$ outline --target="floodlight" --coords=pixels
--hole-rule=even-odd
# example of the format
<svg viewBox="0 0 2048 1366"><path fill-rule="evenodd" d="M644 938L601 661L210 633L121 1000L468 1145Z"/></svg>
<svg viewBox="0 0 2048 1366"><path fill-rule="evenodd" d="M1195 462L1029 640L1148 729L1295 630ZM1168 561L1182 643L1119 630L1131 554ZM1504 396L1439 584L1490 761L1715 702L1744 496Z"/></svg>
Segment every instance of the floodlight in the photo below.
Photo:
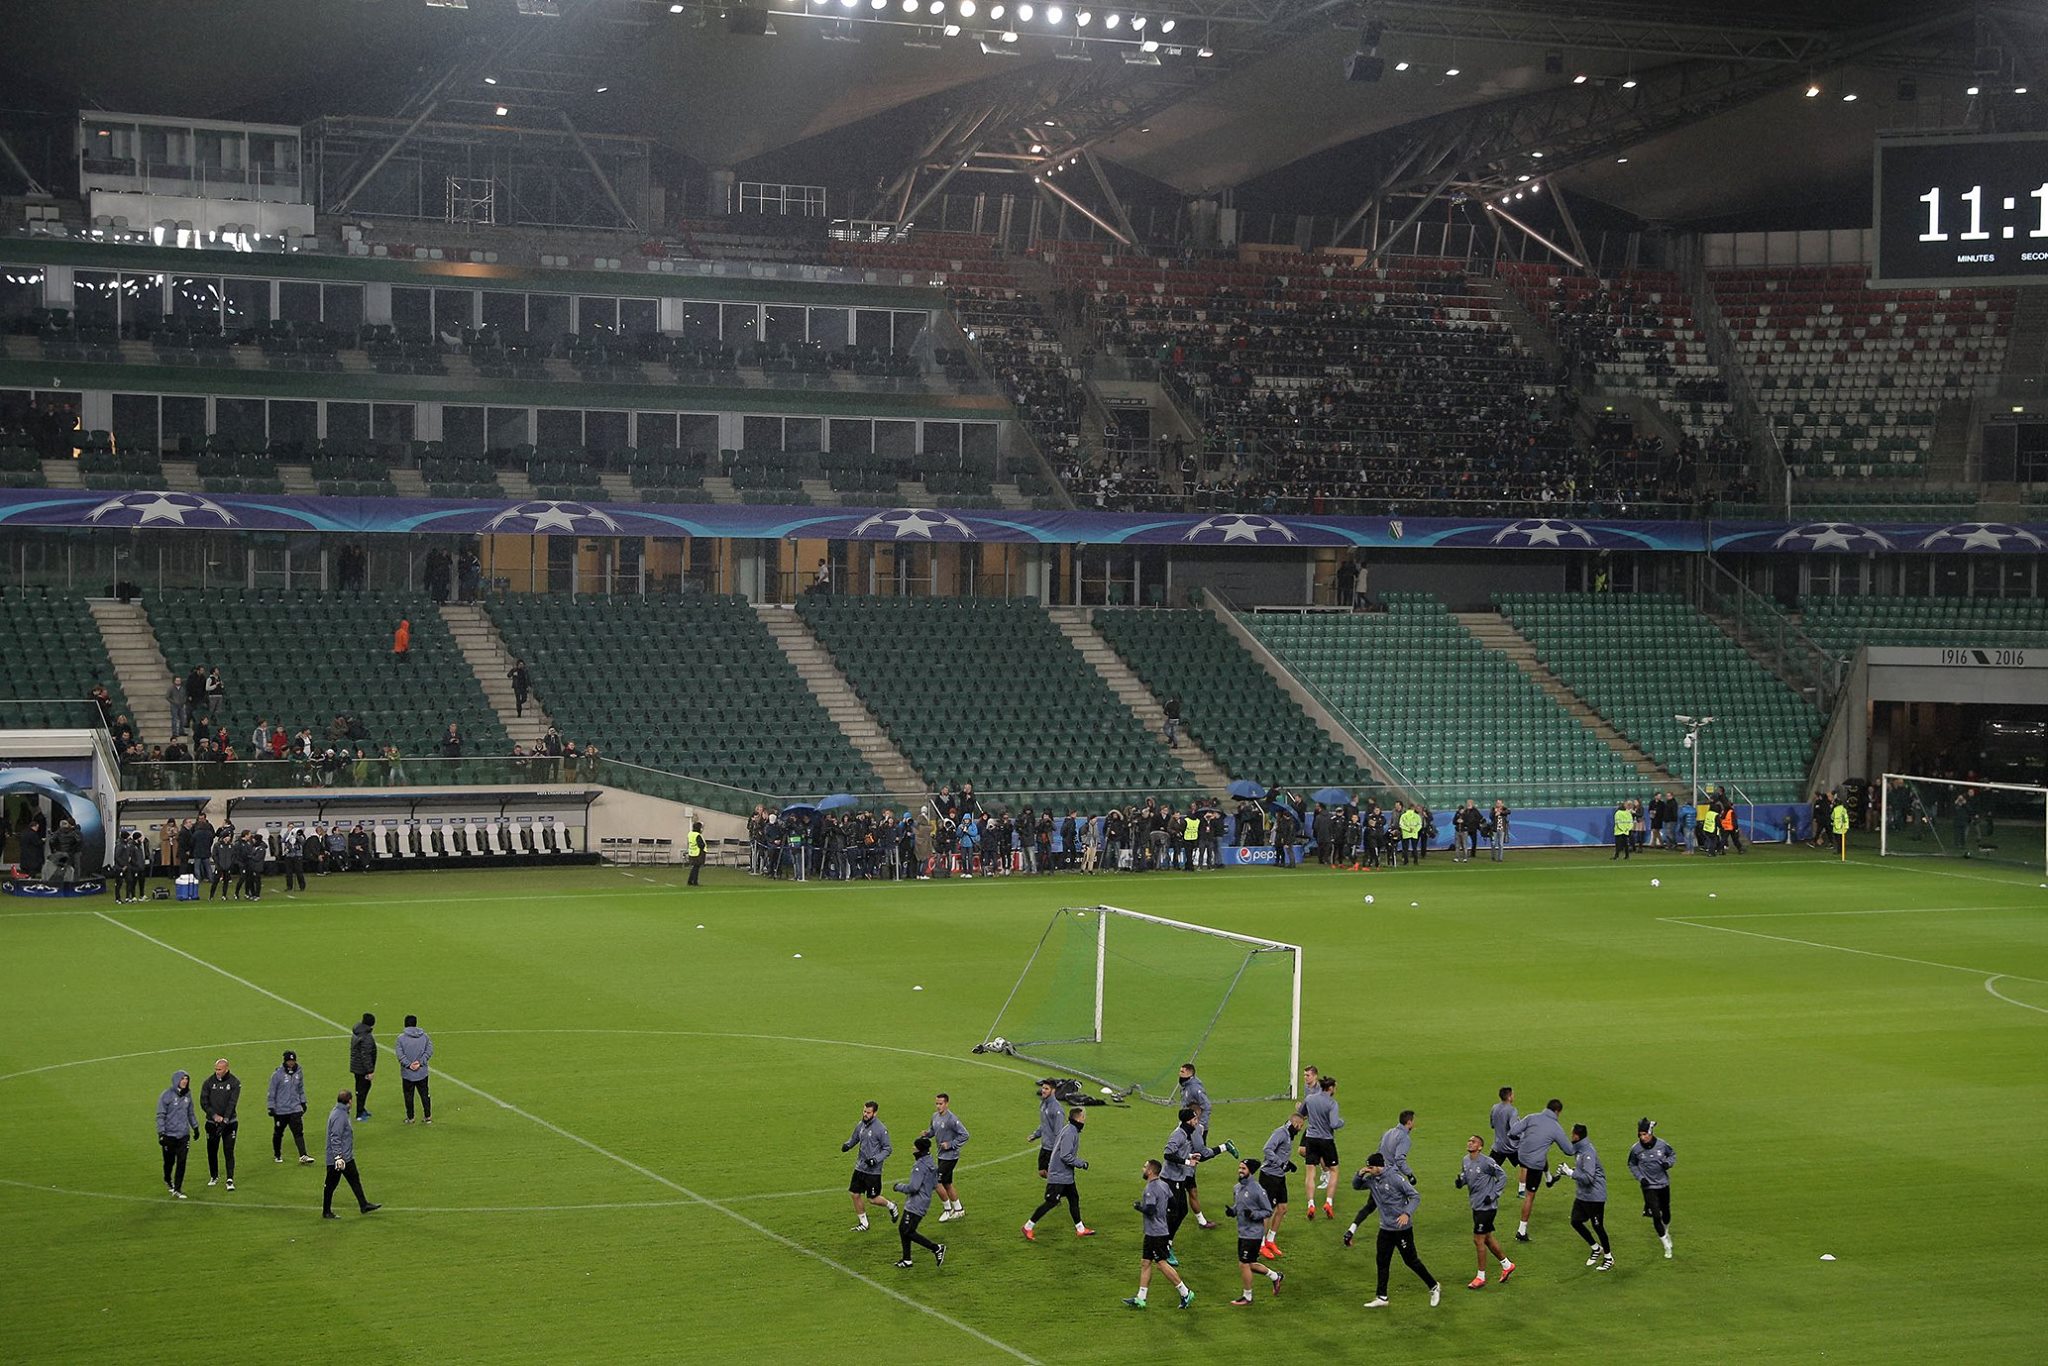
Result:
<svg viewBox="0 0 2048 1366"><path fill-rule="evenodd" d="M1018 34L1013 30L1006 30L1000 36L1000 41L1006 44L1012 44L1018 41Z"/></svg>
<svg viewBox="0 0 2048 1366"><path fill-rule="evenodd" d="M1160 27L1160 32L1164 34L1171 34L1175 29L1177 21L1170 17L1162 20Z"/></svg>
<svg viewBox="0 0 2048 1366"><path fill-rule="evenodd" d="M1050 25L1058 25L1062 23L1065 17L1063 9L1058 5L1048 6L1045 12L1045 21Z"/></svg>
<svg viewBox="0 0 2048 1366"><path fill-rule="evenodd" d="M1820 87L1816 84L1809 84L1804 93L1807 98L1817 98L1821 92Z"/></svg>
<svg viewBox="0 0 2048 1366"><path fill-rule="evenodd" d="M508 106L499 105L495 107L495 114L499 117L506 117L509 113Z"/></svg>
<svg viewBox="0 0 2048 1366"><path fill-rule="evenodd" d="M1148 21L1146 17L1141 15L1133 18L1131 25L1133 31L1142 32L1147 26Z"/></svg>
<svg viewBox="0 0 2048 1366"><path fill-rule="evenodd" d="M1410 69L1410 63L1405 60L1395 62L1393 69L1397 72L1404 72ZM1206 51L1197 55L1209 55Z"/></svg>
<svg viewBox="0 0 2048 1366"><path fill-rule="evenodd" d="M1626 89L1634 89L1637 85L1637 81L1631 75L1621 83L1621 88Z"/></svg>
<svg viewBox="0 0 2048 1366"><path fill-rule="evenodd" d="M1446 77L1455 77L1461 74L1460 68L1453 66L1446 69L1445 74Z"/></svg>
<svg viewBox="0 0 2048 1366"><path fill-rule="evenodd" d="M1155 40L1147 39L1141 43L1141 51L1148 53L1155 53L1159 48L1159 43Z"/></svg>
<svg viewBox="0 0 2048 1366"><path fill-rule="evenodd" d="M1842 97L1843 102L1854 102L1858 100L1859 96L1854 92L1846 92Z"/></svg>
<svg viewBox="0 0 2048 1366"><path fill-rule="evenodd" d="M950 22L943 26L942 32L948 37L954 37L959 35L962 30L959 24Z"/></svg>
<svg viewBox="0 0 2048 1366"><path fill-rule="evenodd" d="M1035 16L1035 8L1029 4L1020 4L1017 8L1016 15L1017 19L1023 22L1030 22Z"/></svg>
<svg viewBox="0 0 2048 1366"><path fill-rule="evenodd" d="M974 16L977 8L973 0L959 0L958 11L961 17L970 18Z"/></svg>
<svg viewBox="0 0 2048 1366"><path fill-rule="evenodd" d="M927 12L935 16L943 13L946 7L945 0L929 0L927 7Z"/></svg>
<svg viewBox="0 0 2048 1366"><path fill-rule="evenodd" d="M1092 21L1093 17L1091 11L1083 10L1078 12L1076 19L1077 26L1082 27L1088 26Z"/></svg>

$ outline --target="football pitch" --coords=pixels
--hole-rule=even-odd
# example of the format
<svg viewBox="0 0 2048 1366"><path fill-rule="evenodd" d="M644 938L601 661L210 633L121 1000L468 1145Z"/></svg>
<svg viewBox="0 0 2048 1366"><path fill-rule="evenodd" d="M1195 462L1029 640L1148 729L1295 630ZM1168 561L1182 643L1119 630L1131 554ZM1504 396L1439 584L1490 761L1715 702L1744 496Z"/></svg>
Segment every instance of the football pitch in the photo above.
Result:
<svg viewBox="0 0 2048 1366"><path fill-rule="evenodd" d="M0 1246L7 1248L0 1361L957 1361L1344 1360L1379 1351L1428 1360L2039 1360L2047 1322L2034 1248L2048 1189L2048 895L2038 871L1767 848L1738 859L1555 852L1381 874L1270 870L890 884L767 884L721 870L691 890L671 868L326 877L294 899L273 879L261 905L0 905ZM1091 1109L1080 1188L1096 1238L1078 1241L1057 1212L1029 1245L1018 1228L1037 1202L1034 1065L972 1054L1057 907L1103 902L1304 946L1302 1058L1339 1077L1347 1173L1405 1107L1416 1109L1417 1248L1445 1289L1438 1309L1397 1260L1388 1311L1362 1311L1373 1290L1372 1238L1341 1248L1342 1226L1363 1198L1342 1188L1337 1226L1303 1220L1299 1192L1281 1237L1285 1289L1238 1310L1234 1234L1183 1227L1178 1246L1195 1305L1179 1313L1162 1277L1147 1314L1123 1308L1137 1274L1139 1170L1174 1127L1170 1110L1143 1102ZM1530 1245L1512 1244L1514 1280L1473 1293L1469 1208L1451 1178L1503 1083L1527 1113L1556 1095L1597 1144L1608 1171L1615 1271L1586 1269L1566 1183L1538 1197ZM873 1098L896 1143L884 1180L901 1180L940 1089L973 1132L957 1178L967 1217L923 1230L950 1244L946 1266L897 1270L893 1228L853 1233L842 1141ZM385 1051L356 1151L375 1214L320 1221L321 1168L272 1163L263 1090L285 1047L303 1059L313 1152L347 1068L347 1026L369 1010ZM174 1068L201 1080L224 1054L244 1083L237 1192L206 1188L203 1139L194 1143L185 1203L165 1195L152 1118ZM1675 1146L1673 1260L1664 1260L1623 1164L1641 1115ZM434 1125L405 1127L390 1042L409 1012L434 1036ZM1211 1131L1254 1153L1290 1104L1223 1105ZM1218 1220L1231 1182L1221 1161L1200 1177L1204 1207Z"/></svg>

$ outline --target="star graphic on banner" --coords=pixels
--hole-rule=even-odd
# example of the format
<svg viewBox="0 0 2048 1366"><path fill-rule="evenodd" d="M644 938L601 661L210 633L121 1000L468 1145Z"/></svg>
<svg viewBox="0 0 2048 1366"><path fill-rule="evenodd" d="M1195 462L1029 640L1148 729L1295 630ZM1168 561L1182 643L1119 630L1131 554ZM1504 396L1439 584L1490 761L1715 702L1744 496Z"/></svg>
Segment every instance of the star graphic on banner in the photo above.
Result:
<svg viewBox="0 0 2048 1366"><path fill-rule="evenodd" d="M1828 524L1824 529L1812 535L1810 541L1811 548L1817 550L1834 548L1847 551L1852 548L1851 540L1839 524Z"/></svg>
<svg viewBox="0 0 2048 1366"><path fill-rule="evenodd" d="M551 529L559 529L570 532L576 531L577 514L568 511L560 503L551 503L531 515L535 532Z"/></svg>
<svg viewBox="0 0 2048 1366"><path fill-rule="evenodd" d="M918 537L931 540L933 528L946 525L946 518L930 518L920 511L914 511L893 523L895 538Z"/></svg>

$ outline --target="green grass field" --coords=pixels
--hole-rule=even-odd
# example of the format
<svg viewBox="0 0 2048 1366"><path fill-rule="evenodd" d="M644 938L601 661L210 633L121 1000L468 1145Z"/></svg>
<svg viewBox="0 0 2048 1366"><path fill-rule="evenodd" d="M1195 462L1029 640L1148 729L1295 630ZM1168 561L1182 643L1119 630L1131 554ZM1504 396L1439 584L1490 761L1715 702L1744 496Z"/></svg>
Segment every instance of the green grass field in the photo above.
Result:
<svg viewBox="0 0 2048 1366"><path fill-rule="evenodd" d="M1942 862L1850 862L1777 849L1724 860L1561 853L1380 875L1270 871L863 886L763 885L723 871L687 892L673 870L407 874L318 880L311 895L243 907L0 906L0 1245L7 1249L0 1361L798 1361L808 1359L1113 1362L1197 1351L1203 1360L1343 1359L1375 1349L1431 1360L2040 1360L2048 1321L2032 1249L2048 1188L2048 896L2037 873ZM1031 1064L971 1055L1056 906L1103 901L1305 945L1304 1058L1341 1077L1346 1164L1361 1162L1401 1107L1418 1109L1419 1250L1447 1287L1437 1310L1397 1262L1390 1311L1368 1316L1372 1247L1340 1248L1339 1228L1290 1216L1284 1294L1238 1311L1232 1235L1182 1231L1193 1311L1123 1309L1136 1275L1138 1170L1174 1122L1149 1103L1094 1111L1082 1195L1101 1237L1078 1243L1055 1213L1036 1247L1017 1235L1037 1197ZM1615 1272L1587 1271L1562 1187L1543 1195L1513 1283L1472 1294L1468 1207L1451 1183L1464 1144L1505 1082L1529 1110L1556 1094L1591 1131L1611 1174ZM319 1221L320 1169L271 1164L261 1094L282 1048L298 1048L310 1080L312 1138L347 1070L343 1023L369 1009L386 1044L414 1011L437 1040L435 1126L403 1128L394 1067L380 1073L357 1152L377 1215ZM946 1089L975 1135L960 1177L968 1218L943 1227L949 1264L896 1271L893 1231L852 1234L842 1143L864 1098L879 1098L898 1145L886 1177L902 1179L934 1089ZM239 1191L207 1190L200 1143L182 1204L163 1194L151 1116L174 1067L202 1075L224 1053L245 1081ZM1661 1259L1622 1163L1642 1113L1674 1144L1675 1261ZM1255 1150L1287 1105L1223 1106L1213 1132ZM1220 1168L1201 1183L1218 1215L1227 1184Z"/></svg>

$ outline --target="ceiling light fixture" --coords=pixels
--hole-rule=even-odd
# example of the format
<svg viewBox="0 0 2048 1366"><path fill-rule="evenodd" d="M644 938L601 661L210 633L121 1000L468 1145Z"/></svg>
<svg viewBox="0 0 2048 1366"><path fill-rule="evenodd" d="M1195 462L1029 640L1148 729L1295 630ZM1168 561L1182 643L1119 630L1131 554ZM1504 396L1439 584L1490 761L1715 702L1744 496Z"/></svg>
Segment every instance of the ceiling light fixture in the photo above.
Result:
<svg viewBox="0 0 2048 1366"><path fill-rule="evenodd" d="M1003 32L1000 36L1001 43L1012 44L1018 42L1018 34L1013 30Z"/></svg>
<svg viewBox="0 0 2048 1366"><path fill-rule="evenodd" d="M1629 75L1621 84L1621 89L1632 89L1636 88L1638 83L1634 77Z"/></svg>
<svg viewBox="0 0 2048 1366"><path fill-rule="evenodd" d="M1974 85L1967 88L1965 92L1967 96L1975 97L1980 94L1980 87Z"/></svg>
<svg viewBox="0 0 2048 1366"><path fill-rule="evenodd" d="M1076 20L1077 27L1087 27L1092 21L1093 16L1091 12L1086 10L1082 10L1077 13Z"/></svg>
<svg viewBox="0 0 2048 1366"><path fill-rule="evenodd" d="M1806 98L1815 98L1819 96L1821 92L1820 87L1816 84L1809 84L1805 92Z"/></svg>
<svg viewBox="0 0 2048 1366"><path fill-rule="evenodd" d="M1121 15L1115 12L1111 12L1105 16L1105 28L1111 30L1118 28L1121 23Z"/></svg>
<svg viewBox="0 0 2048 1366"><path fill-rule="evenodd" d="M1062 23L1065 17L1063 9L1059 6L1055 5L1047 8L1045 12L1045 21L1050 25L1058 25Z"/></svg>
<svg viewBox="0 0 2048 1366"><path fill-rule="evenodd" d="M1141 32L1146 28L1148 21L1145 16L1137 16L1133 18L1131 25L1133 31Z"/></svg>
<svg viewBox="0 0 2048 1366"><path fill-rule="evenodd" d="M1147 39L1140 44L1141 51L1147 53L1154 53L1158 51L1160 45L1157 40Z"/></svg>
<svg viewBox="0 0 2048 1366"><path fill-rule="evenodd" d="M1616 164L1627 164L1630 159L1626 156L1621 156L1616 159Z"/></svg>
<svg viewBox="0 0 2048 1366"><path fill-rule="evenodd" d="M498 84L497 79L493 76L485 76L482 81L487 85L494 86Z"/></svg>
<svg viewBox="0 0 2048 1366"><path fill-rule="evenodd" d="M961 26L956 23L949 22L941 28L945 37L957 37L961 32Z"/></svg>
<svg viewBox="0 0 2048 1366"><path fill-rule="evenodd" d="M1404 60L1394 63L1393 70L1397 72L1404 72L1410 70L1410 63Z"/></svg>
<svg viewBox="0 0 2048 1366"><path fill-rule="evenodd" d="M1854 102L1858 100L1858 95L1854 92L1846 92L1842 97L1843 102Z"/></svg>
<svg viewBox="0 0 2048 1366"><path fill-rule="evenodd" d="M1017 8L1017 18L1023 22L1029 22L1033 19L1035 12L1034 7L1029 4L1020 4Z"/></svg>
<svg viewBox="0 0 2048 1366"><path fill-rule="evenodd" d="M495 107L495 114L499 117L506 117L509 113L508 107L503 105L499 105Z"/></svg>
<svg viewBox="0 0 2048 1366"><path fill-rule="evenodd" d="M2028 87L2023 85L2015 87L2013 93L2016 95L2024 95L2028 93Z"/></svg>
<svg viewBox="0 0 2048 1366"><path fill-rule="evenodd" d="M1197 49L1196 56L1201 59L1208 59L1213 58L1215 54L1212 48L1205 44Z"/></svg>
<svg viewBox="0 0 2048 1366"><path fill-rule="evenodd" d="M1175 19L1169 17L1162 20L1160 27L1160 32L1164 34L1171 34L1174 30L1177 24Z"/></svg>
<svg viewBox="0 0 2048 1366"><path fill-rule="evenodd" d="M1460 67L1452 66L1447 68L1444 74L1447 77L1458 77L1461 73Z"/></svg>
<svg viewBox="0 0 2048 1366"><path fill-rule="evenodd" d="M1581 73L1574 76L1573 81L1574 85L1582 85L1588 82L1588 75Z"/></svg>
<svg viewBox="0 0 2048 1366"><path fill-rule="evenodd" d="M680 14L684 12L684 5L680 3L671 3L668 10L672 14Z"/></svg>
<svg viewBox="0 0 2048 1366"><path fill-rule="evenodd" d="M973 17L978 10L973 0L959 0L958 11L961 16L967 18Z"/></svg>

